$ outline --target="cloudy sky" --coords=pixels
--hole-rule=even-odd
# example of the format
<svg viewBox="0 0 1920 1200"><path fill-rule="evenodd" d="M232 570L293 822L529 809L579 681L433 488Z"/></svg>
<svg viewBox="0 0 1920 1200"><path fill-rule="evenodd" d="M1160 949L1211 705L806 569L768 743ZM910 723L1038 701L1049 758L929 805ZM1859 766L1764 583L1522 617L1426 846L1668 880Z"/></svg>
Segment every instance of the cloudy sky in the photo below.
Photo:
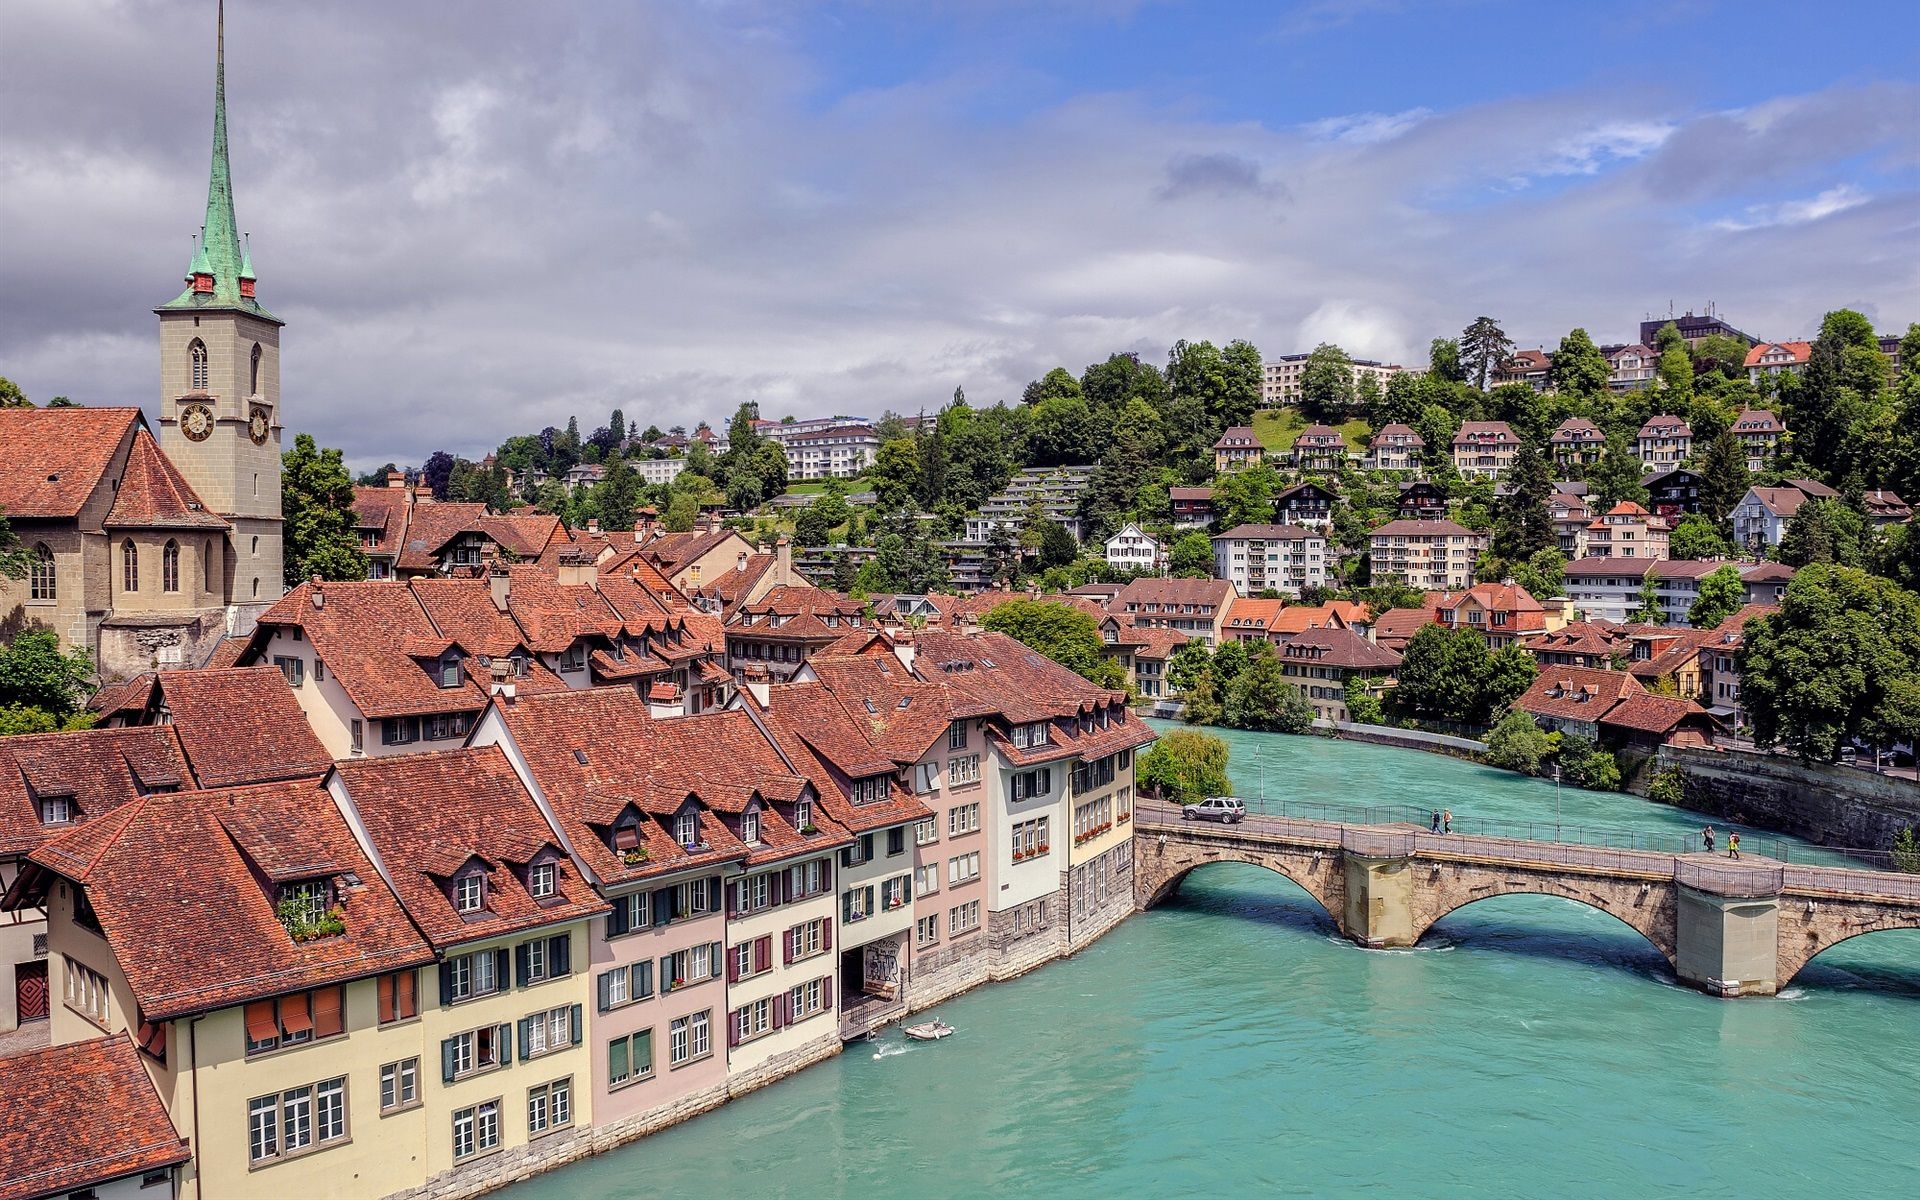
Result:
<svg viewBox="0 0 1920 1200"><path fill-rule="evenodd" d="M1427 340L1490 313L1524 346L1550 344L1575 324L1604 341L1630 338L1642 316L1708 304L1762 338L1805 336L1831 306L1859 307L1890 332L1920 318L1920 72L1912 57L1912 3L1417 3L1388 0L1216 3L1140 0L704 0L229 1L229 92L239 225L251 235L262 301L283 318L286 419L365 466L448 448L468 455L576 413L589 431L616 405L639 424L721 420L747 398L771 415L934 409L960 384L976 402L1008 398L1045 369L1131 349L1158 363L1175 338L1249 339L1270 355L1335 340L1359 356L1419 363ZM204 201L211 100L214 0L5 0L0 16L0 368L37 400L157 404L154 304L177 294Z"/></svg>

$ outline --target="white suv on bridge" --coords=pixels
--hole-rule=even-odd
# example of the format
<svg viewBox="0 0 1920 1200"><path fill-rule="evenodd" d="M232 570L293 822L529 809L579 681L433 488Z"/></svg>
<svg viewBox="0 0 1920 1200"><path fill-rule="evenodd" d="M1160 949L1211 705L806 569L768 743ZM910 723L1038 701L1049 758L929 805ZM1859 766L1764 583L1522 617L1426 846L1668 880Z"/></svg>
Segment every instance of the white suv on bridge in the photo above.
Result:
<svg viewBox="0 0 1920 1200"><path fill-rule="evenodd" d="M1212 820L1224 823L1239 823L1245 819L1246 811L1242 801L1232 797L1213 797L1182 808L1182 819L1197 820Z"/></svg>

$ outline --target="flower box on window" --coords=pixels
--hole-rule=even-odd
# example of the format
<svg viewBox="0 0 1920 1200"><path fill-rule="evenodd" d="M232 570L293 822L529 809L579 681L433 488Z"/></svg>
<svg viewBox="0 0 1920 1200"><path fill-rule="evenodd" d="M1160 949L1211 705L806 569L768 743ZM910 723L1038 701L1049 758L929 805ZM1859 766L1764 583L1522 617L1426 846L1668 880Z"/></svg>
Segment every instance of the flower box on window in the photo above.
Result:
<svg viewBox="0 0 1920 1200"><path fill-rule="evenodd" d="M621 851L621 861L628 866L637 866L646 864L649 860L649 852L644 848L638 848Z"/></svg>

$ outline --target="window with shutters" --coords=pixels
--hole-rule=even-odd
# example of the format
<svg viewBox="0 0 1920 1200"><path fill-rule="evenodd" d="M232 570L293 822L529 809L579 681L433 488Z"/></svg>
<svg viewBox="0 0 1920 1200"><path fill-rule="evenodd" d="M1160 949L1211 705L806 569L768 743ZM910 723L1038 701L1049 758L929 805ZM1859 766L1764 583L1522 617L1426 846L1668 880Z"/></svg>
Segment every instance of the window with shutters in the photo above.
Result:
<svg viewBox="0 0 1920 1200"><path fill-rule="evenodd" d="M853 888L843 893L842 900L842 920L848 923L858 922L872 915L875 910L876 898L876 889L871 886Z"/></svg>
<svg viewBox="0 0 1920 1200"><path fill-rule="evenodd" d="M746 878L739 883L739 911L744 914L757 912L769 908L771 895L771 874L761 874Z"/></svg>
<svg viewBox="0 0 1920 1200"><path fill-rule="evenodd" d="M828 947L825 932L826 923L824 919L815 919L790 928L786 936L789 962L796 961L822 953Z"/></svg>
<svg viewBox="0 0 1920 1200"><path fill-rule="evenodd" d="M979 878L980 872L980 854L977 851L949 858L949 885L954 886L969 882Z"/></svg>
<svg viewBox="0 0 1920 1200"><path fill-rule="evenodd" d="M939 889L939 867L937 863L916 867L913 878L915 897L922 897L937 893Z"/></svg>
<svg viewBox="0 0 1920 1200"><path fill-rule="evenodd" d="M705 981L714 977L724 960L724 952L720 943L703 943L662 956L660 960L660 988L663 993Z"/></svg>
<svg viewBox="0 0 1920 1200"><path fill-rule="evenodd" d="M795 1023L823 1013L830 1007L830 982L826 979L815 979L798 985L790 990L787 997L789 1023Z"/></svg>
<svg viewBox="0 0 1920 1200"><path fill-rule="evenodd" d="M248 1110L250 1162L256 1165L297 1156L347 1139L346 1080L340 1077L249 1100Z"/></svg>
<svg viewBox="0 0 1920 1200"><path fill-rule="evenodd" d="M606 918L606 936L610 939L649 929L653 922L651 892L641 891L614 898L612 910Z"/></svg>
<svg viewBox="0 0 1920 1200"><path fill-rule="evenodd" d="M383 1065L380 1070L380 1109L383 1114L405 1111L420 1104L419 1081L419 1059L415 1057Z"/></svg>
<svg viewBox="0 0 1920 1200"><path fill-rule="evenodd" d="M570 953L570 935L563 934L550 937L534 939L516 948L517 984L524 987L571 974Z"/></svg>
<svg viewBox="0 0 1920 1200"><path fill-rule="evenodd" d="M529 1059L564 1050L575 1044L581 1031L575 1005L563 1005L525 1017L520 1024L521 1049L522 1057Z"/></svg>
<svg viewBox="0 0 1920 1200"><path fill-rule="evenodd" d="M450 958L442 965L444 998L449 1002L458 1002L492 994L507 986L505 960L507 952L503 949L494 949Z"/></svg>
<svg viewBox="0 0 1920 1200"><path fill-rule="evenodd" d="M572 1125L571 1091L573 1081L568 1077L528 1089L527 1126L529 1138Z"/></svg>
<svg viewBox="0 0 1920 1200"><path fill-rule="evenodd" d="M880 890L881 911L893 911L906 905L910 897L909 876L901 875L883 881Z"/></svg>
<svg viewBox="0 0 1920 1200"><path fill-rule="evenodd" d="M417 987L417 973L414 969L380 975L377 981L377 1020L384 1025L413 1018L418 1015Z"/></svg>
<svg viewBox="0 0 1920 1200"><path fill-rule="evenodd" d="M344 1034L344 986L335 986L249 1003L245 1008L246 1054L251 1056Z"/></svg>
<svg viewBox="0 0 1920 1200"><path fill-rule="evenodd" d="M774 1004L773 999L769 998L747 1004L733 1013L733 1024L734 1044L741 1044L772 1032Z"/></svg>
<svg viewBox="0 0 1920 1200"><path fill-rule="evenodd" d="M828 890L831 882L826 859L816 859L790 868L788 874L786 899L790 901L822 894Z"/></svg>
<svg viewBox="0 0 1920 1200"><path fill-rule="evenodd" d="M624 965L602 973L597 977L597 985L600 1011L610 1011L653 996L653 964L649 959L638 962Z"/></svg>
<svg viewBox="0 0 1920 1200"><path fill-rule="evenodd" d="M1051 790L1051 777L1050 768L1042 768L1015 774L1012 781L1012 800L1017 801L1046 796Z"/></svg>
<svg viewBox="0 0 1920 1200"><path fill-rule="evenodd" d="M454 1035L442 1042L443 1066L443 1081L448 1082L511 1064L513 1027L506 1025L489 1025Z"/></svg>
<svg viewBox="0 0 1920 1200"><path fill-rule="evenodd" d="M608 1044L608 1079L610 1088L616 1088L647 1079L653 1075L653 1031L648 1029L611 1040Z"/></svg>
<svg viewBox="0 0 1920 1200"><path fill-rule="evenodd" d="M939 762L922 762L915 765L915 792L922 796L938 790L941 781L942 771Z"/></svg>

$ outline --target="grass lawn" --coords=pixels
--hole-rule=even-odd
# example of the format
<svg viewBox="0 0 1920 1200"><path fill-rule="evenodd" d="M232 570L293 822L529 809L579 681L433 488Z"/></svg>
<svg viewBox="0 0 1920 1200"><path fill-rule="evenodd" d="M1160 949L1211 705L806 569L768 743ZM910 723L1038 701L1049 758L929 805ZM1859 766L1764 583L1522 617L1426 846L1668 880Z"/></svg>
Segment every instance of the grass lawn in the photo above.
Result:
<svg viewBox="0 0 1920 1200"><path fill-rule="evenodd" d="M807 480L805 481L793 481L789 483L784 494L814 496L825 492L827 480ZM871 483L865 476L856 478L840 480L849 495L873 489Z"/></svg>
<svg viewBox="0 0 1920 1200"><path fill-rule="evenodd" d="M1271 452L1289 451L1308 423L1302 414L1294 407L1258 410L1253 419L1253 427L1264 448ZM1337 427L1350 447L1363 453L1372 430L1364 420L1354 419Z"/></svg>

